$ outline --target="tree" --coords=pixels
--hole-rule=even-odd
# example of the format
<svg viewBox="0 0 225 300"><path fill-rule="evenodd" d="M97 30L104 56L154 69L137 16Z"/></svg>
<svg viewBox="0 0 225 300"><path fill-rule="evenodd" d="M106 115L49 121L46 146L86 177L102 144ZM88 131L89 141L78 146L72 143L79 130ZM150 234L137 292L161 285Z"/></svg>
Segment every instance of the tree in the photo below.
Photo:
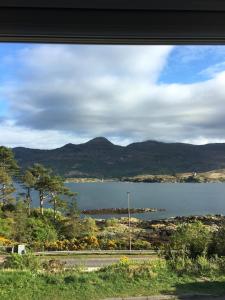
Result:
<svg viewBox="0 0 225 300"><path fill-rule="evenodd" d="M14 218L14 223L13 238L18 242L26 242L26 236L25 231L26 233L27 215L26 208L24 203L22 202L24 201L18 201L16 204L16 208Z"/></svg>
<svg viewBox="0 0 225 300"><path fill-rule="evenodd" d="M19 169L13 153L11 149L1 146L0 147L0 198L4 205L5 204L13 197L11 195L15 190L13 186L12 176L16 175Z"/></svg>
<svg viewBox="0 0 225 300"><path fill-rule="evenodd" d="M6 172L6 170L1 167L0 168L0 198L1 202L5 205L13 199L12 194L15 190L14 186L13 185L11 176Z"/></svg>
<svg viewBox="0 0 225 300"><path fill-rule="evenodd" d="M56 212L58 208L65 208L66 206L66 201L62 199L63 196L72 197L74 196L74 193L70 191L70 189L66 187L65 188L64 182L62 177L58 176L51 176L49 179L49 187L50 198L49 202L53 204L54 216L54 220L56 220Z"/></svg>
<svg viewBox="0 0 225 300"><path fill-rule="evenodd" d="M35 241L37 242L41 242L42 243L46 241L53 241L57 240L57 232L53 225L46 221L46 220L33 217L29 217L27 222L26 233L25 231L27 242L31 243Z"/></svg>
<svg viewBox="0 0 225 300"><path fill-rule="evenodd" d="M80 215L80 213L77 206L77 202L75 196L75 195L69 199L67 207L67 214L66 214L68 218L63 227L62 230L63 233L66 238L71 239L78 237L82 234L83 230L83 225L79 217Z"/></svg>
<svg viewBox="0 0 225 300"><path fill-rule="evenodd" d="M97 227L95 219L88 217L90 218L85 218L83 221L83 234L87 236L91 236L95 235L98 230L98 227Z"/></svg>
<svg viewBox="0 0 225 300"><path fill-rule="evenodd" d="M31 203L32 203L31 190L34 188L36 180L35 176L32 173L29 169L27 170L26 170L22 178L23 186L24 187L26 191L25 198L25 203L27 204L28 214L29 215L30 215Z"/></svg>
<svg viewBox="0 0 225 300"><path fill-rule="evenodd" d="M57 208L65 206L65 201L63 201L62 196L72 197L75 195L70 190L70 189L64 186L64 182L62 177L58 176L52 175L52 169L46 168L40 164L34 164L32 168L29 169L30 174L28 174L27 179L29 179L28 183L29 187L33 187L39 192L40 212L43 216L43 210L44 200L49 199L49 202L53 204L54 214L54 220L56 217L56 212Z"/></svg>
<svg viewBox="0 0 225 300"><path fill-rule="evenodd" d="M76 192L73 197L72 197L68 203L67 208L67 216L70 218L68 219L74 220L78 218L80 214L77 204L76 197L75 198L76 194Z"/></svg>
<svg viewBox="0 0 225 300"><path fill-rule="evenodd" d="M35 182L34 187L39 193L40 212L43 216L43 212L44 200L48 197L49 193L49 187L52 170L44 167L43 165L39 164L34 164L29 170L31 173L33 177Z"/></svg>
<svg viewBox="0 0 225 300"><path fill-rule="evenodd" d="M13 218L4 218L0 217L0 237L12 238L13 226Z"/></svg>
<svg viewBox="0 0 225 300"><path fill-rule="evenodd" d="M17 163L14 157L14 155L13 151L9 148L3 147L5 146L0 146L0 168L1 168L7 172L7 173L11 175L11 176L16 174L18 172L19 168Z"/></svg>

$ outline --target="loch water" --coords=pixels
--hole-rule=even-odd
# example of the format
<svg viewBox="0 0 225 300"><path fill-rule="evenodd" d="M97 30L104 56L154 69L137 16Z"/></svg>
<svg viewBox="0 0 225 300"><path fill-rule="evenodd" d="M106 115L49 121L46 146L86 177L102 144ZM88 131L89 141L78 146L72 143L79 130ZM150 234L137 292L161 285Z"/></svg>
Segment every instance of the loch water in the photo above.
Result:
<svg viewBox="0 0 225 300"><path fill-rule="evenodd" d="M136 208L142 208L146 207L151 208L161 208L166 210L164 211L140 214L132 214L133 217L148 219L158 219L179 216L217 214L225 214L225 183L139 183L114 182L99 182L95 183L65 183L72 191L77 192L77 202L80 210L87 209L112 208L118 208L127 207L127 192L130 192L131 207ZM120 217L123 215L95 215L94 218L101 218ZM38 197L37 193L33 193L33 206L38 206ZM49 207L48 203L46 203L45 207Z"/></svg>

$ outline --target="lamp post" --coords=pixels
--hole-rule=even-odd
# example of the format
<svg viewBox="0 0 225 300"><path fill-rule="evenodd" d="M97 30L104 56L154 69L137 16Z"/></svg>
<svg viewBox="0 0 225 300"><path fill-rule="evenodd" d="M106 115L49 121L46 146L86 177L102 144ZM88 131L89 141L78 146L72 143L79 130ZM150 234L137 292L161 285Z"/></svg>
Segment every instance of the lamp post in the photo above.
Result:
<svg viewBox="0 0 225 300"><path fill-rule="evenodd" d="M131 252L132 247L131 242L131 222L130 207L130 192L127 192L128 209L128 218L129 234L129 249Z"/></svg>

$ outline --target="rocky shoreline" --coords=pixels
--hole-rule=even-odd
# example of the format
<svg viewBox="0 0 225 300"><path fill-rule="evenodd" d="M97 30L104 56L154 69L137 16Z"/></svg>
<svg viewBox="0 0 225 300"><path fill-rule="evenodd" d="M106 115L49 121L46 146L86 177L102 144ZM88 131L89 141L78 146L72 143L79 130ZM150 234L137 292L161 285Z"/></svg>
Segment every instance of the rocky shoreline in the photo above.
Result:
<svg viewBox="0 0 225 300"><path fill-rule="evenodd" d="M209 227L213 231L217 231L220 227L225 226L225 216L221 215L202 215L198 216L178 216L170 218L165 219L151 220L146 220L134 218L131 218L131 222L132 240L141 240L148 241L153 247L157 247L169 241L170 236L177 230L177 226L181 224L188 224L197 222L201 222L205 225ZM112 233L115 234L115 230L118 235L118 232L124 233L129 231L128 225L129 225L128 217L121 217L123 218L116 219L117 223L113 229L112 227ZM103 228L107 227L107 219L96 219L96 224Z"/></svg>
<svg viewBox="0 0 225 300"><path fill-rule="evenodd" d="M171 175L143 175L131 177L124 177L120 180L123 182L146 183L214 183L225 182L225 174L215 173L205 172L207 173L198 173L200 174L192 173L181 174Z"/></svg>
<svg viewBox="0 0 225 300"><path fill-rule="evenodd" d="M82 211L81 213L87 215L97 215L114 214L128 214L128 208L103 208L101 209L87 209ZM152 212L165 211L165 209L151 208L130 208L130 214L134 214Z"/></svg>

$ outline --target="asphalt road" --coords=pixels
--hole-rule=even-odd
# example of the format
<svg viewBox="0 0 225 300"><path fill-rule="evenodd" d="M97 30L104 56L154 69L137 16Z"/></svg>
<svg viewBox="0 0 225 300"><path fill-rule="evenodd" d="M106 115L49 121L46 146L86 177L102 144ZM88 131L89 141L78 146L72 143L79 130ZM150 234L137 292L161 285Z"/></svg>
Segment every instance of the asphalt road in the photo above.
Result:
<svg viewBox="0 0 225 300"><path fill-rule="evenodd" d="M60 260L61 262L65 262L65 263L67 267L80 266L87 268L98 268L114 264L114 263L118 263L120 261L120 257L106 257L102 256L104 257L95 257L91 258L89 257L85 258L85 257L80 258L72 257L56 257L52 259ZM139 262L148 260L153 259L153 256L142 256L138 255L140 256L133 256L128 258L129 260L134 261L139 261ZM45 258L49 259L48 257Z"/></svg>

